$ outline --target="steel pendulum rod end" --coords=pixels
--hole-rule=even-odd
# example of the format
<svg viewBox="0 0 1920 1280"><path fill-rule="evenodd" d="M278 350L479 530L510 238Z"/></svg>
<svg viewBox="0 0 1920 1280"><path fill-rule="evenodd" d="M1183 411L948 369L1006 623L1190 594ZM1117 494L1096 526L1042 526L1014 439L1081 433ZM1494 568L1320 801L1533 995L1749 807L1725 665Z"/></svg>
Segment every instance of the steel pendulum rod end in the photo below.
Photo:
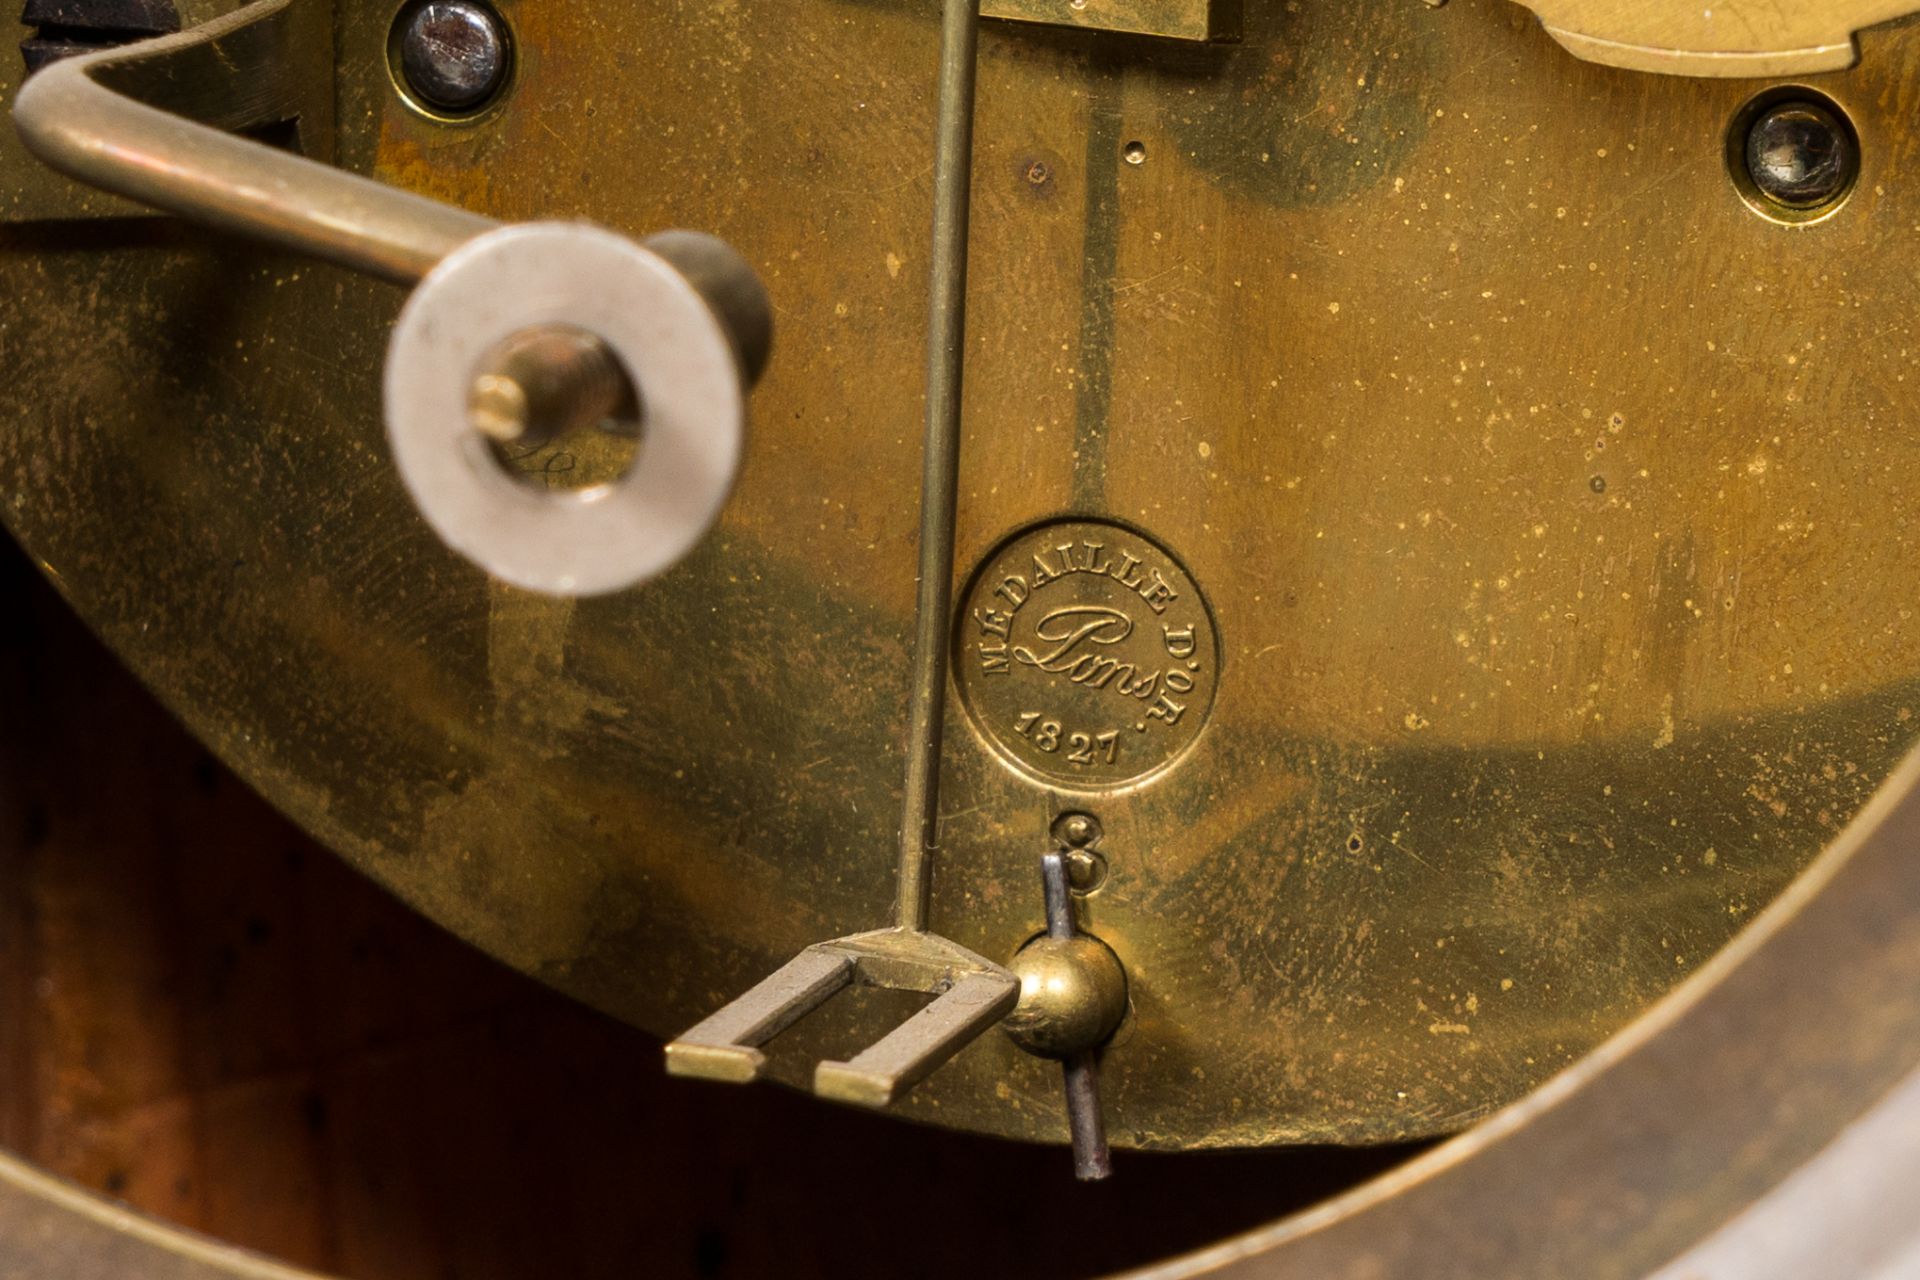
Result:
<svg viewBox="0 0 1920 1280"><path fill-rule="evenodd" d="M1098 1090L1097 1055L1095 1051L1085 1051L1063 1062L1064 1085L1075 1175L1079 1181L1100 1181L1112 1175L1111 1153L1106 1138Z"/></svg>
<svg viewBox="0 0 1920 1280"><path fill-rule="evenodd" d="M1067 1116L1076 1175L1081 1181L1094 1181L1110 1176L1112 1169L1098 1092L1098 1049L1112 1036L1127 1009L1127 979L1118 958L1103 942L1078 930L1074 919L1065 854L1055 851L1045 855L1042 863L1048 931L1023 946L1009 966L1021 984L1018 1002L1003 1024L1009 1036L1025 1051L1062 1062Z"/></svg>

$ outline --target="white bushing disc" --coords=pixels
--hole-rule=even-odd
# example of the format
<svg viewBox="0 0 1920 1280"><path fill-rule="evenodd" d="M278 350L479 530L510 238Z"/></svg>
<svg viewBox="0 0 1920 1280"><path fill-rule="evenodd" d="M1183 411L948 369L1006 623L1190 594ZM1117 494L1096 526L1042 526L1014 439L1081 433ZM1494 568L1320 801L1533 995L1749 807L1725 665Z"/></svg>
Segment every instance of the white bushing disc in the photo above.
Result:
<svg viewBox="0 0 1920 1280"><path fill-rule="evenodd" d="M447 544L497 578L535 591L572 596L601 594L641 583L674 565L711 529L732 489L744 451L746 391L737 353L722 322L692 284L661 256L619 235L585 224L535 223L504 227L462 245L429 273L406 303L391 336L385 370L385 422L399 473L426 520ZM469 393L480 362L499 342L525 329L555 324L576 327L598 336L632 376L642 408L642 432L632 467L609 485L571 491L541 491L505 471L469 417Z"/></svg>

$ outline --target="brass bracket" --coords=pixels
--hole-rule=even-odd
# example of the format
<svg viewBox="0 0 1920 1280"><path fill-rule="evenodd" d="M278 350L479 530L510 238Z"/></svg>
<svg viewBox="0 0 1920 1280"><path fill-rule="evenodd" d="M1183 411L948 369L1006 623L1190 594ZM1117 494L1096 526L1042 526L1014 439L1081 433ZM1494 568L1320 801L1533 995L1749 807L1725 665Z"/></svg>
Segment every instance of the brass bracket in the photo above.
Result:
<svg viewBox="0 0 1920 1280"><path fill-rule="evenodd" d="M872 1107L885 1107L927 1076L1013 1007L1020 988L1010 972L935 934L893 927L811 945L780 969L667 1046L666 1063L670 1074L745 1084L759 1077L766 1058L759 1048L854 983L934 995L933 1001L850 1061L824 1061L816 1065L813 1088L820 1097Z"/></svg>

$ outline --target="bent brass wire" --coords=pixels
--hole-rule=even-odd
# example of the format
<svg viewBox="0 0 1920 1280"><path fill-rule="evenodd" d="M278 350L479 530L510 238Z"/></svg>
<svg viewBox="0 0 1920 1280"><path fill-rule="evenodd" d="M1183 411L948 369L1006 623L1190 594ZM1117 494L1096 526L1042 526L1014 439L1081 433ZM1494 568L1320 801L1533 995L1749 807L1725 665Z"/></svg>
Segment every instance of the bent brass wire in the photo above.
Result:
<svg viewBox="0 0 1920 1280"><path fill-rule="evenodd" d="M202 224L245 235L397 283L414 284L459 246L503 224L496 220L227 132L285 120L291 102L274 70L285 59L296 7L319 0L258 0L242 9L185 31L54 63L31 77L16 95L12 118L25 145L42 162L82 182ZM752 271L686 234L664 233L645 242L689 278L729 326L749 385L759 379L771 347L771 311Z"/></svg>
<svg viewBox="0 0 1920 1280"><path fill-rule="evenodd" d="M47 164L83 182L203 224L251 236L395 282L416 282L457 246L499 225L496 220L379 183L225 131L272 121L274 100L262 101L243 86L271 80L265 71L280 55L296 0L260 0L233 13L183 32L54 63L31 77L15 97L14 122L29 150ZM242 71L215 94L206 93L203 78L178 72L181 61L217 60Z"/></svg>

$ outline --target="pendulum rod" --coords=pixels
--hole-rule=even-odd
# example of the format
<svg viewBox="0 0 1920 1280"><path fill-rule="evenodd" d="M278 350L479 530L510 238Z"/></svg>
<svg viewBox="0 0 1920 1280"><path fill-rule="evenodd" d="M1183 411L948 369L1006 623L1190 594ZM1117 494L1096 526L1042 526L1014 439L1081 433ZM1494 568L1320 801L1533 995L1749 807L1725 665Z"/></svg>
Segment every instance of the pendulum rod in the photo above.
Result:
<svg viewBox="0 0 1920 1280"><path fill-rule="evenodd" d="M919 572L903 805L897 862L897 898L891 927L815 943L770 976L667 1046L667 1067L673 1074L736 1082L755 1080L765 1068L764 1045L847 987L866 984L932 996L928 1004L850 1060L818 1062L814 1074L815 1094L860 1105L885 1107L1005 1016L1018 1001L1019 983L1007 969L927 931L931 862L935 851L953 569L961 413L975 67L980 0L944 0L936 145Z"/></svg>
<svg viewBox="0 0 1920 1280"><path fill-rule="evenodd" d="M927 927L933 854L937 845L939 779L945 710L962 409L973 130L980 0L945 0L939 79L927 357L926 404L916 615L902 819L900 823L895 926L918 933Z"/></svg>

